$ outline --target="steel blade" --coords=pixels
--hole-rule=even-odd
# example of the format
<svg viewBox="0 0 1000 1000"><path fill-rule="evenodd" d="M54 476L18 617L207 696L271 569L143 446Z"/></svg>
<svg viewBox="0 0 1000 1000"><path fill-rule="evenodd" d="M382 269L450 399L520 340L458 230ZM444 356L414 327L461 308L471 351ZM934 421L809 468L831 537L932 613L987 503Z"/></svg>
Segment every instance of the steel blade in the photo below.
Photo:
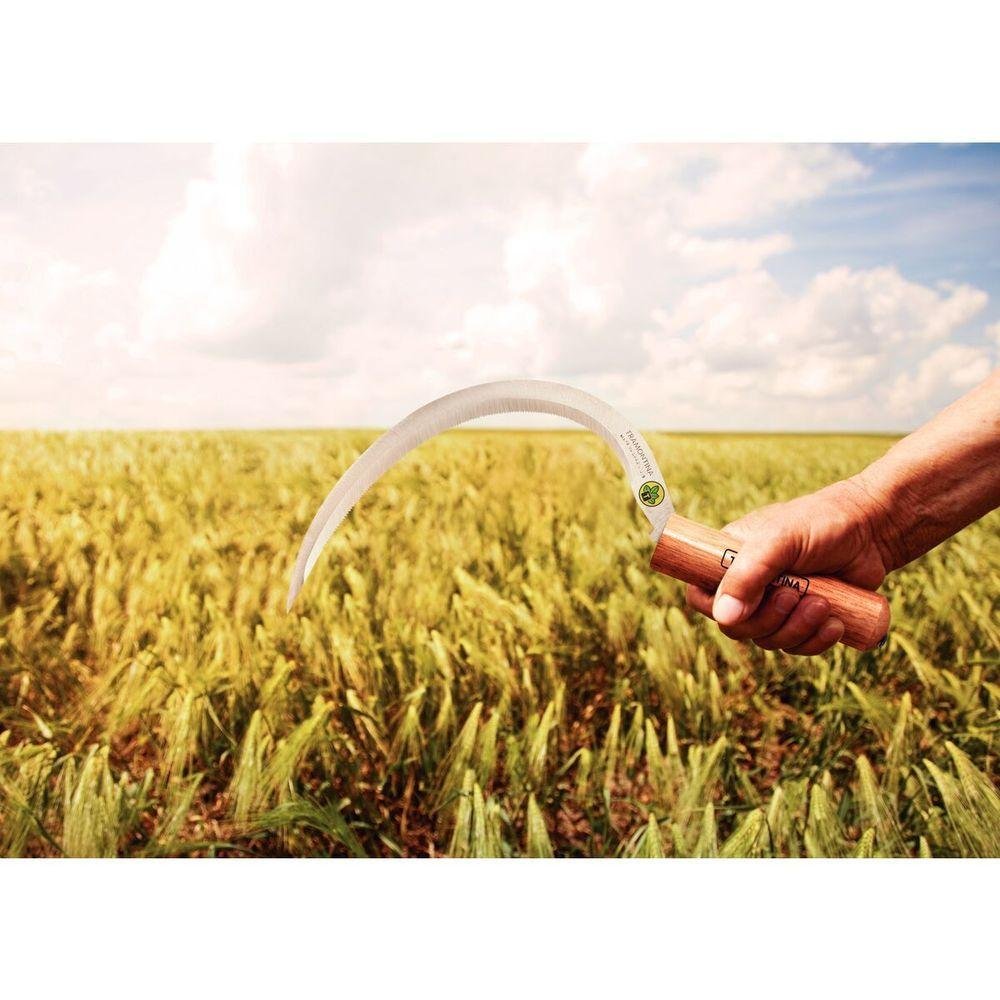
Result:
<svg viewBox="0 0 1000 1000"><path fill-rule="evenodd" d="M376 440L343 474L318 510L302 542L292 574L287 605L289 609L320 555L323 546L362 495L390 468L407 453L436 434L479 417L518 412L538 412L566 418L600 435L611 447L627 475L635 500L651 524L651 538L656 541L674 508L655 457L643 437L616 410L598 398L562 383L533 380L513 380L480 384L443 396L411 413Z"/></svg>

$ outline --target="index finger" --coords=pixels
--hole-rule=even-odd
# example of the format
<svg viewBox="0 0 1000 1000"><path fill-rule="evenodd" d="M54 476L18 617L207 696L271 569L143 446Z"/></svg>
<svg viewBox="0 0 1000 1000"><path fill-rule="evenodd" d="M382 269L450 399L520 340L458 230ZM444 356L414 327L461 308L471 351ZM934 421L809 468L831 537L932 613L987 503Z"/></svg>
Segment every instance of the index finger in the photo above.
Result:
<svg viewBox="0 0 1000 1000"><path fill-rule="evenodd" d="M714 592L706 590L693 584L689 584L686 589L686 601L689 607L707 617L712 618L712 608L714 597Z"/></svg>

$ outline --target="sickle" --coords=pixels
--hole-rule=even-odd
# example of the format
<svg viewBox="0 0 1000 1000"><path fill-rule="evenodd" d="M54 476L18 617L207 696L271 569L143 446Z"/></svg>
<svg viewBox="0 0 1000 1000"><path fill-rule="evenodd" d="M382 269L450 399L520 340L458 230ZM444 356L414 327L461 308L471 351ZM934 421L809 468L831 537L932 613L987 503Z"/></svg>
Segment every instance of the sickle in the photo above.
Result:
<svg viewBox="0 0 1000 1000"><path fill-rule="evenodd" d="M660 573L713 591L738 552L739 542L735 538L677 515L655 458L644 438L616 410L592 395L560 383L530 380L516 380L481 384L446 395L414 411L376 440L344 473L318 510L302 542L291 578L287 606L291 606L317 560L323 546L364 493L404 455L434 435L478 417L515 412L539 412L564 417L600 435L612 449L627 475L635 500L651 525L651 538L656 544L650 565ZM833 578L782 573L771 584L826 598L833 613L845 624L841 642L856 649L870 649L884 641L889 621L889 607L885 597Z"/></svg>

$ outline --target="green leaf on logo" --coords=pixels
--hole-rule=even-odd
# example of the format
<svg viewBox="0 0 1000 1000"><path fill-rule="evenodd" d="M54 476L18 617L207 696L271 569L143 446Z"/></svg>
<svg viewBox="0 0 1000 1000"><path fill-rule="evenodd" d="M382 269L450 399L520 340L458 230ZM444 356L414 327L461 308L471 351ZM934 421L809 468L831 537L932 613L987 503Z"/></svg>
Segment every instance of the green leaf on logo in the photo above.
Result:
<svg viewBox="0 0 1000 1000"><path fill-rule="evenodd" d="M642 485L639 495L642 502L647 505L654 506L658 504L662 498L662 488L659 484L650 482Z"/></svg>

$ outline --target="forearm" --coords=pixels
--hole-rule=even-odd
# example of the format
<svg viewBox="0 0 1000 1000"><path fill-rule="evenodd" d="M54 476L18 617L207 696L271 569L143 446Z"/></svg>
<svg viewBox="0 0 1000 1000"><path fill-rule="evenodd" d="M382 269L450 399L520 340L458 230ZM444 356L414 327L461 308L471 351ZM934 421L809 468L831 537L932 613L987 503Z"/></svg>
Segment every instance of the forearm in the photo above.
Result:
<svg viewBox="0 0 1000 1000"><path fill-rule="evenodd" d="M918 557L1000 504L1000 370L906 438L852 480L871 499L876 538L888 570L895 569Z"/></svg>

